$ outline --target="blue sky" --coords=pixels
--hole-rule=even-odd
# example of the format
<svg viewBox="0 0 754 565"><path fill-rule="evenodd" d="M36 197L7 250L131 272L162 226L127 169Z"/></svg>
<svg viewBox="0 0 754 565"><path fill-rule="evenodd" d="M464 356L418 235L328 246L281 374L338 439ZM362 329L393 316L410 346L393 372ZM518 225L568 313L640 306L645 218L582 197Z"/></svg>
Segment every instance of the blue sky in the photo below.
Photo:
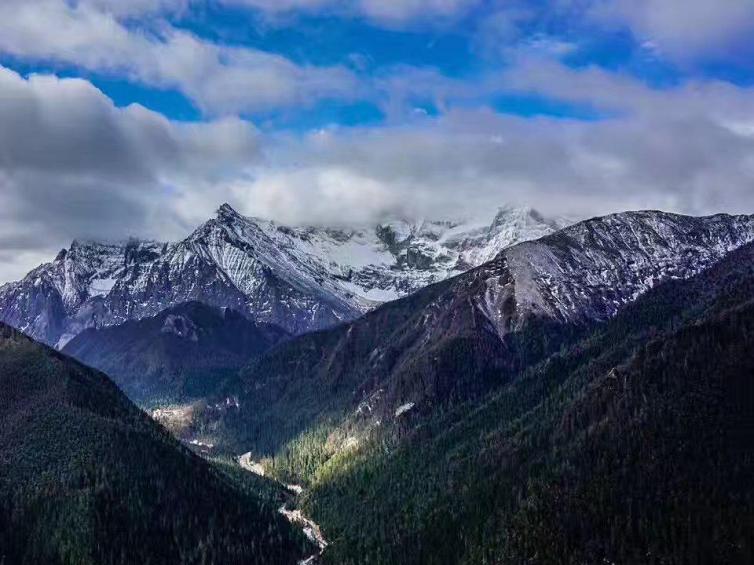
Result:
<svg viewBox="0 0 754 565"><path fill-rule="evenodd" d="M754 43L732 39L722 50L699 54L688 60L656 48L654 40L628 22L587 16L599 2L559 2L551 0L426 2L424 18L411 12L395 19L371 18L355 9L340 8L353 3L291 2L301 7L283 11L265 9L271 2L220 1L164 2L145 0L143 10L119 18L120 23L135 34L159 36L167 28L187 32L202 42L274 54L303 67L341 67L365 83L398 73L401 68L427 69L472 88L487 77L505 71L520 54L541 52L574 69L594 66L632 77L654 88L667 88L695 80L723 80L739 85L751 85L754 75ZM53 56L17 56L8 48L0 61L8 68L24 73L49 71L65 77L79 76L91 81L119 106L137 103L175 120L199 121L216 117L215 109L205 107L179 88L145 83L116 68L96 68ZM384 110L389 92L360 92L350 97L337 96L281 108L241 109L233 112L267 130L284 129L304 130L328 126L380 125L388 119ZM551 96L508 91L503 86L476 98L446 96L440 101L445 108L473 105L493 107L496 111L530 117L548 115L564 118L594 119L598 112L583 105L566 103ZM412 95L402 102L436 113L439 105L434 92ZM66 2L73 8L87 8L87 0ZM432 9L432 4L458 6L454 9ZM108 0L92 3L107 12Z"/></svg>
<svg viewBox="0 0 754 565"><path fill-rule="evenodd" d="M504 50L553 49L559 60L573 68L596 66L626 74L657 88L671 87L693 79L719 80L748 85L754 81L754 58L747 57L740 44L735 44L736 55L714 54L691 61L679 61L648 48L644 39L624 25L603 26L581 21L577 11L553 15L550 1L533 0L519 3L520 10L531 10L530 14L521 14L517 29L499 43L493 32L484 29L490 15L502 2L482 2L456 19L435 21L412 21L386 27L362 18L302 13L289 15L273 22L260 10L216 6L194 9L172 19L171 23L209 41L262 50L280 55L300 65L328 66L343 65L366 78L388 74L400 66L434 69L445 77L473 84L487 75L505 70L512 56ZM306 128L335 124L348 126L377 123L380 119L379 101L362 100L357 103L330 100L311 108L295 109L280 120L270 119L271 126ZM95 77L97 85L121 104L137 102L177 119L202 116L189 100L174 91L145 90L136 84ZM544 96L526 96L503 92L479 99L475 103L489 105L502 112L525 116L548 115L578 119L592 119L594 112ZM245 117L265 123L272 116L250 113ZM433 101L418 99L417 106L434 107ZM754 45L752 41L750 55L754 55Z"/></svg>
<svg viewBox="0 0 754 565"><path fill-rule="evenodd" d="M659 208L691 214L754 211L754 23L754 2L745 0L463 0L3 0L0 9L0 258L14 275L74 237L115 238L133 234L164 239L178 238L226 200L248 213L292 223L364 223L389 216L418 217L486 214L505 203L532 205L547 213L584 216L631 208ZM92 202L92 213L80 213L81 202Z"/></svg>

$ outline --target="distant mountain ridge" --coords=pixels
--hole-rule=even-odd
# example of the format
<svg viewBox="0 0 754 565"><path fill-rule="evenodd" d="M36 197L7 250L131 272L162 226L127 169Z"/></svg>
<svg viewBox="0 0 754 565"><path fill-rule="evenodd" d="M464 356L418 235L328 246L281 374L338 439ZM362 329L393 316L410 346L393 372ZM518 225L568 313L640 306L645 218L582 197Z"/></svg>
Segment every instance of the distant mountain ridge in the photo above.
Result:
<svg viewBox="0 0 754 565"><path fill-rule="evenodd" d="M293 334L324 328L355 318L383 302L400 297L489 260L506 246L554 232L565 222L547 219L528 208L502 208L491 224L425 221L419 222L393 221L365 228L289 227L240 215L225 203L212 218L178 244L133 240L120 244L74 241L70 248L60 252L55 260L30 272L23 280L0 287L0 319L46 343L61 347L85 328L117 325L129 320L154 316L168 307L193 300L220 307L230 307L263 322L277 324Z"/></svg>
<svg viewBox="0 0 754 565"><path fill-rule="evenodd" d="M264 326L228 309L193 301L114 327L84 330L63 351L83 345L90 361L117 371L122 364L147 384L153 379L140 364L145 357L171 363L184 352L189 369L233 350L232 334L250 331L244 349L261 342L260 355L191 413L185 439L204 442L221 454L253 453L261 469L284 484L303 485L302 510L321 526L330 543L322 563L402 563L643 562L651 555L659 562L749 562L752 551L752 404L751 395L754 276L754 216L691 217L645 210L594 218L493 253L490 261L331 327L276 342L254 333ZM218 268L247 301L255 286L249 281L283 281L301 298L315 279L320 304L341 296L342 284L368 271L372 284L414 282L481 249L478 244L454 246L456 257L442 251L427 268L415 238L407 245L398 226L376 230L384 252L397 259L385 280L375 268L343 274L341 262L324 263L306 250L353 245L356 235L271 227L226 209L194 233L188 248ZM118 287L100 258L92 293ZM447 233L434 239L422 235L427 246L449 250ZM132 243L133 253L149 253L160 244ZM248 278L249 266L258 265L270 278ZM363 285L353 304L366 304ZM178 344L165 357L161 342ZM156 263L173 252L160 249Z"/></svg>
<svg viewBox="0 0 754 565"><path fill-rule="evenodd" d="M208 396L213 393L223 380L235 375L240 368L291 335L275 325L252 322L241 314L228 308L222 309L195 302L190 302L166 309L156 316L130 321L118 326L84 330L64 347L62 352L108 374L133 401L144 402L165 401L169 402L182 401Z"/></svg>

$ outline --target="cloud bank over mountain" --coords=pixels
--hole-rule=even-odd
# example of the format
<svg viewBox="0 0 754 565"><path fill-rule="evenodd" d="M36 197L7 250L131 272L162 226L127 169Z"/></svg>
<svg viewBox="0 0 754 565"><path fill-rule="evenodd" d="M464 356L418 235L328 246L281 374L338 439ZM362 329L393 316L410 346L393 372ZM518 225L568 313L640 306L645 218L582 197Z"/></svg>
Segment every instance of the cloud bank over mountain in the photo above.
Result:
<svg viewBox="0 0 754 565"><path fill-rule="evenodd" d="M441 217L483 214L502 203L529 204L548 214L582 217L623 209L655 208L688 213L751 212L754 207L754 68L746 67L742 38L754 28L754 14L747 1L727 0L711 12L705 2L684 3L681 11L651 0L629 5L621 0L582 2L553 0L546 11L539 3L447 0L409 0L387 4L374 2L225 0L220 7L196 0L144 0L126 3L99 0L22 2L11 0L0 5L0 281L12 279L74 238L118 239L132 235L177 240L225 200L245 213L297 224L369 223L388 216ZM235 29L218 15L226 10L246 23ZM415 53L390 49L393 43L415 46Z"/></svg>

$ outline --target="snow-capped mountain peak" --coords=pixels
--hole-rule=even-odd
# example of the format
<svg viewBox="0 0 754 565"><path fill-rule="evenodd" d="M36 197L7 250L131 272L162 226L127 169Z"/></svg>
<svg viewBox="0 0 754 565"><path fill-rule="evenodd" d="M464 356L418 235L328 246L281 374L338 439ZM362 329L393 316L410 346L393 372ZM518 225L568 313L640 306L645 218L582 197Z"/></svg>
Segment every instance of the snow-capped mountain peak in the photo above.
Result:
<svg viewBox="0 0 754 565"><path fill-rule="evenodd" d="M76 240L50 263L40 266L19 282L4 286L0 292L0 318L44 341L60 347L86 327L115 325L127 320L153 316L168 307L192 300L242 311L260 321L278 324L293 334L329 326L353 318L386 301L393 300L492 259L505 247L551 233L564 224L547 219L529 208L502 207L492 222L394 219L373 225L343 227L321 226L284 226L272 221L244 216L226 203L217 208L217 214L176 244L132 239L118 244Z"/></svg>
<svg viewBox="0 0 754 565"><path fill-rule="evenodd" d="M525 242L502 250L496 259L475 271L477 279L486 290L477 296L477 304L501 335L519 327L531 317L577 323L586 320L606 320L615 315L620 309L660 283L673 279L687 279L710 267L729 253L754 240L754 216L732 216L723 214L699 218L653 211L640 211L615 214L584 221L537 240Z"/></svg>
<svg viewBox="0 0 754 565"><path fill-rule="evenodd" d="M221 205L217 210L217 215L218 219L223 218L236 218L241 216L231 205L226 202Z"/></svg>

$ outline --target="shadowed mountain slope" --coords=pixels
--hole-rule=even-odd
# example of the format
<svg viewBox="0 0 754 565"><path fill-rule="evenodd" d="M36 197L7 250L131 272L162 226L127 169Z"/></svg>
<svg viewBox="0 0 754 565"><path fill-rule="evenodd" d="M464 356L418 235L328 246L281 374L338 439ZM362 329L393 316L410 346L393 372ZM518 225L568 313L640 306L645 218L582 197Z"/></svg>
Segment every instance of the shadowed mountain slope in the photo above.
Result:
<svg viewBox="0 0 754 565"><path fill-rule="evenodd" d="M413 409L396 413L365 432L355 418L315 425L279 450L266 467L273 475L310 485L305 507L333 542L326 556L329 563L429 563L667 563L672 564L749 563L754 555L754 318L754 245L749 244L693 278L663 283L625 308L615 318L584 329L554 353L516 373L484 398L457 402L426 413Z"/></svg>
<svg viewBox="0 0 754 565"><path fill-rule="evenodd" d="M63 352L89 365L105 372L135 401L151 404L160 401L184 401L212 394L223 380L278 343L290 337L283 329L273 325L253 322L233 310L216 308L195 301L167 309L156 316L111 327L85 330L65 346Z"/></svg>
<svg viewBox="0 0 754 565"><path fill-rule="evenodd" d="M274 504L257 499L239 487L222 472L188 451L129 401L106 376L37 343L5 325L0 325L0 563L215 563L293 563L312 549L277 512Z"/></svg>

